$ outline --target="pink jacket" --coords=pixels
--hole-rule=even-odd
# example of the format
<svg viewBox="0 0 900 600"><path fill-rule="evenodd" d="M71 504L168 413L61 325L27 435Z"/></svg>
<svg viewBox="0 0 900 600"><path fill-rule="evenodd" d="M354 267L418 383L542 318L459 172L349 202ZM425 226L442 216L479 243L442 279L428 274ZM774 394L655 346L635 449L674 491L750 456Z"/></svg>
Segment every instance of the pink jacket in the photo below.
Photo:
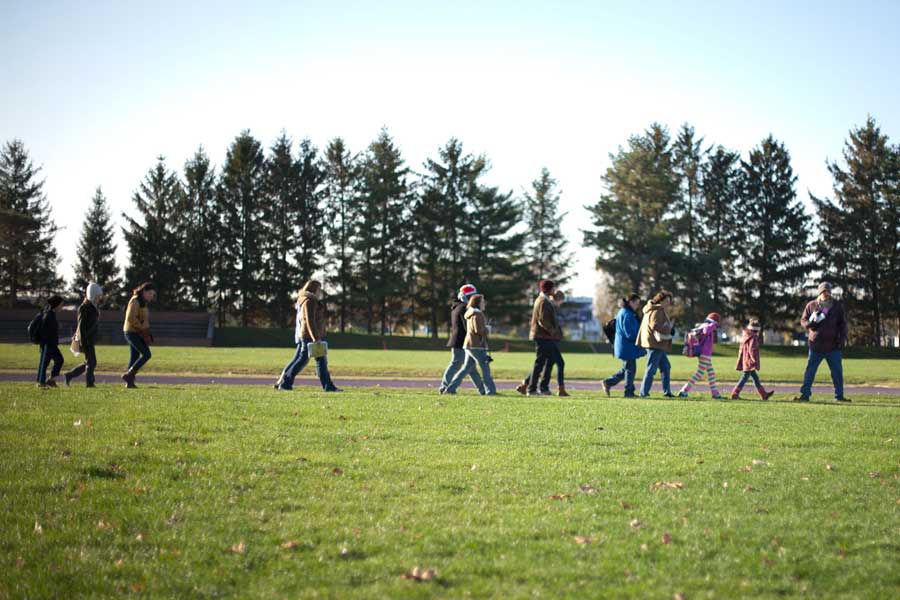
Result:
<svg viewBox="0 0 900 600"><path fill-rule="evenodd" d="M700 345L700 356L712 356L718 325L714 320L707 320L702 327L703 342Z"/></svg>
<svg viewBox="0 0 900 600"><path fill-rule="evenodd" d="M742 372L760 370L760 365L759 336L757 332L749 329L744 329L742 338L740 344L736 370Z"/></svg>

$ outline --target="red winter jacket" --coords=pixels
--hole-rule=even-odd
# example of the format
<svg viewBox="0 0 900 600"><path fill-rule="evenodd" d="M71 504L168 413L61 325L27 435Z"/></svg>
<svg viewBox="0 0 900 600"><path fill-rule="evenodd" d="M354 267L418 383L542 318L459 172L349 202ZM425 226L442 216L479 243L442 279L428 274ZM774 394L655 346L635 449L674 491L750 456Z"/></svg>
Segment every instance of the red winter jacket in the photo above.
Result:
<svg viewBox="0 0 900 600"><path fill-rule="evenodd" d="M736 370L742 372L760 370L760 361L759 338L758 332L748 329L744 329L742 338L740 344Z"/></svg>

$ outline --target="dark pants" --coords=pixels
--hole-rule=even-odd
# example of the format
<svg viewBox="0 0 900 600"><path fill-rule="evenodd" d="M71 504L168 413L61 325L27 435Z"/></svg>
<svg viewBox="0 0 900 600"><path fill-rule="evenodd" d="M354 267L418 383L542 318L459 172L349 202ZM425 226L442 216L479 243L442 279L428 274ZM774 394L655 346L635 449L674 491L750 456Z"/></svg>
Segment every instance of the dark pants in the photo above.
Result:
<svg viewBox="0 0 900 600"><path fill-rule="evenodd" d="M46 372L50 362L52 359L53 365L51 373L51 378L55 378L59 375L64 362L64 358L56 344L41 344L40 349L40 357L37 375L37 381L42 384L46 383Z"/></svg>
<svg viewBox="0 0 900 600"><path fill-rule="evenodd" d="M94 373L97 363L96 354L94 345L82 345L82 353L86 361L65 374L70 380L79 377L81 374L86 372L86 384L92 387L95 383Z"/></svg>
<svg viewBox="0 0 900 600"><path fill-rule="evenodd" d="M313 340L304 340L297 344L294 356L284 369L279 384L279 388L283 390L289 390L293 389L293 384L296 377L308 363L310 359L308 351L308 344ZM327 362L327 356L316 358L316 373L324 391L334 391L336 387L331 379Z"/></svg>
<svg viewBox="0 0 900 600"><path fill-rule="evenodd" d="M622 360L622 367L615 373L604 380L608 387L612 387L618 384L624 379L625 383L625 396L633 396L635 391L635 386L634 382L636 373L636 359Z"/></svg>
<svg viewBox="0 0 900 600"><path fill-rule="evenodd" d="M560 351L558 342L551 340L535 340L536 350L536 356L534 366L529 377L528 391L533 392L537 391L538 380L548 363L557 367L557 382L559 386L564 386L564 361Z"/></svg>
<svg viewBox="0 0 900 600"><path fill-rule="evenodd" d="M549 385L552 373L553 365L552 361L547 361L544 368L539 384L539 389L542 391L549 391ZM526 387L530 385L531 376L530 372L523 381L523 383Z"/></svg>
<svg viewBox="0 0 900 600"><path fill-rule="evenodd" d="M734 391L740 392L743 388L750 378L752 378L755 384L756 388L761 388L762 386L760 379L756 371L744 371L741 376L736 385Z"/></svg>
<svg viewBox="0 0 900 600"><path fill-rule="evenodd" d="M128 366L128 371L135 374L151 359L152 355L149 347L146 343L141 335L133 332L125 332L125 338L130 347L130 356Z"/></svg>

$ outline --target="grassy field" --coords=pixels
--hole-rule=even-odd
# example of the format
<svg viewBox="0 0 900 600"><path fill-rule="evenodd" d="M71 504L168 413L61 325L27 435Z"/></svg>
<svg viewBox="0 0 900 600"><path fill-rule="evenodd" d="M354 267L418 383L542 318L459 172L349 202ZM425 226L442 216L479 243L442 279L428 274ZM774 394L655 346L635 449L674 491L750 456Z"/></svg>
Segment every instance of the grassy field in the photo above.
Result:
<svg viewBox="0 0 900 600"><path fill-rule="evenodd" d="M889 598L900 595L900 397L856 397L853 405L651 400L594 400L577 394L569 399L476 396L468 391L450 400L413 392L358 390L337 394L286 394L264 389L147 386L127 395L117 386L41 391L25 384L0 384L0 562L0 598L147 595L158 597L628 597L671 598L808 596ZM415 566L437 571L434 580L419 582L401 577Z"/></svg>
<svg viewBox="0 0 900 600"><path fill-rule="evenodd" d="M226 374L277 375L292 356L292 348L258 348L160 347L153 347L153 358L146 368L146 373ZM449 360L449 351L365 350L331 349L329 363L335 379L353 376L380 377L410 377L439 379ZM887 358L846 358L844 366L846 383L900 384L900 360ZM571 354L565 356L567 377L574 379L600 379L616 371L620 364L611 354ZM805 367L805 356L768 355L764 348L760 375L764 382L801 382ZM495 352L492 367L496 378L512 380L520 379L529 372L534 360L532 353L516 352ZM0 344L0 370L30 371L36 368L38 351L36 346L24 344ZM129 350L124 346L99 346L98 351L99 370L103 372L124 372ZM734 348L721 348L714 361L719 381L734 382L740 375L734 368L736 360ZM672 354L673 379L686 380L696 369L696 360ZM831 382L827 366L823 363L816 381L823 383ZM64 356L69 365L77 364L75 358L64 348ZM644 361L639 363L638 376L643 375Z"/></svg>

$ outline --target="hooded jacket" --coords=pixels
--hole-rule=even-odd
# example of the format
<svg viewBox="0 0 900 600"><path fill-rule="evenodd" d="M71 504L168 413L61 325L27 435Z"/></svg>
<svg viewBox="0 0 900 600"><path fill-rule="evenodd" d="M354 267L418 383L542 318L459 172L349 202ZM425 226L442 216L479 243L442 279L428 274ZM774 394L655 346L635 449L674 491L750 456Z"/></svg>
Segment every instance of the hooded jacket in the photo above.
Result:
<svg viewBox="0 0 900 600"><path fill-rule="evenodd" d="M560 341L562 338L562 331L557 316L557 311L551 299L545 293L541 292L538 296L534 303L530 327L530 339L535 340L543 340Z"/></svg>
<svg viewBox="0 0 900 600"><path fill-rule="evenodd" d="M741 372L752 371L760 370L760 345L758 332L750 329L744 329L739 348L739 352L737 360L736 370Z"/></svg>
<svg viewBox="0 0 900 600"><path fill-rule="evenodd" d="M477 308L472 307L466 309L464 317L466 322L466 334L463 347L472 349L481 348L487 348L487 339L486 318L484 312Z"/></svg>
<svg viewBox="0 0 900 600"><path fill-rule="evenodd" d="M672 352L672 334L673 324L662 305L648 301L643 310L643 316L640 327L637 342L641 348L662 350L668 353Z"/></svg>
<svg viewBox="0 0 900 600"><path fill-rule="evenodd" d="M636 345L637 338L640 326L640 322L635 312L627 305L620 309L616 316L616 331L614 340L614 356L622 360L631 360L639 358L645 355L645 350Z"/></svg>
<svg viewBox="0 0 900 600"><path fill-rule="evenodd" d="M465 318L466 308L466 304L457 300L451 305L450 320L450 335L446 347L461 349L464 347L464 343L467 331Z"/></svg>
<svg viewBox="0 0 900 600"><path fill-rule="evenodd" d="M41 334L42 344L53 345L58 345L59 341L59 326L55 311L48 306L44 314L41 327Z"/></svg>
<svg viewBox="0 0 900 600"><path fill-rule="evenodd" d="M295 345L305 341L321 341L326 335L326 318L324 305L318 299L314 293L305 291L300 294L296 306L297 310L295 330Z"/></svg>

